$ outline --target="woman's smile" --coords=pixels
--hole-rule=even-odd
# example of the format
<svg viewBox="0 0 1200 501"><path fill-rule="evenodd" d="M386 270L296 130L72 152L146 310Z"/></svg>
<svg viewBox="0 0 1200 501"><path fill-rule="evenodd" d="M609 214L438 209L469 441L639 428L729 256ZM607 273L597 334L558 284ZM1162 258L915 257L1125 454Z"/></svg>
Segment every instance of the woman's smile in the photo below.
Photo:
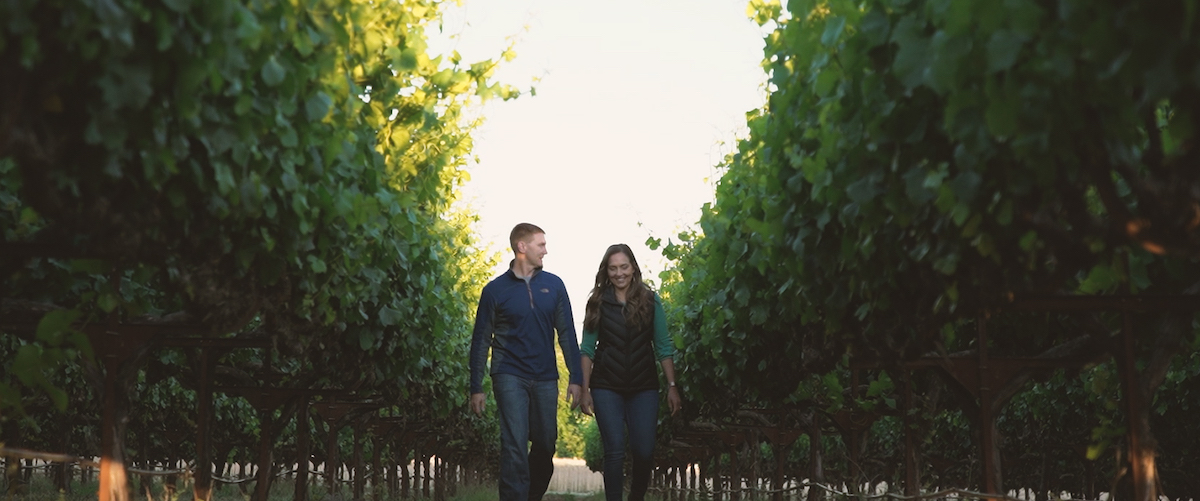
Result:
<svg viewBox="0 0 1200 501"><path fill-rule="evenodd" d="M628 258L623 253L615 253L610 257L607 268L609 280L617 290L622 291L628 287L633 273L633 268Z"/></svg>

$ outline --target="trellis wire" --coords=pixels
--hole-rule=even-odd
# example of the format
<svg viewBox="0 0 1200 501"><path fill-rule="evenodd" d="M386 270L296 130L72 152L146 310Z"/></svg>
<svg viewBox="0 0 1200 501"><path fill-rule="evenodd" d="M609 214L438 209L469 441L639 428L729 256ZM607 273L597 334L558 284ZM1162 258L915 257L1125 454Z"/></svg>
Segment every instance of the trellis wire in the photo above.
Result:
<svg viewBox="0 0 1200 501"><path fill-rule="evenodd" d="M0 457L23 459L36 459L51 463L76 464L82 467L98 469L101 464L91 459L65 454L47 453L15 448L0 447ZM192 469L162 470L147 470L135 468L125 468L128 473L147 476L173 476L178 475L193 476ZM227 484L238 484L255 480L255 477L249 477L234 479L213 475L212 480ZM439 479L433 476L418 474L414 472L409 475L409 479L420 480L427 479L435 481ZM279 471L272 476L279 477L296 473L301 470L297 469ZM29 466L21 465L21 469L42 469L50 467L50 464ZM319 477L325 476L324 472L309 469L309 474ZM341 483L352 483L355 479L348 479L336 478L335 481ZM364 474L361 480L365 481L374 477L373 473L369 472Z"/></svg>
<svg viewBox="0 0 1200 501"><path fill-rule="evenodd" d="M868 500L889 499L899 501L912 501L953 497L957 499L981 499L1011 501L1031 501L1026 499L997 494L988 494L964 489L952 488L924 494L908 496L892 493L872 494L874 495L859 494L838 490L826 485L803 481L797 486L779 489L763 489L751 487L742 487L731 489L704 489L657 487L650 487L649 490L664 494L680 493L697 494L704 498L713 499L717 495L750 493L767 495L779 493L790 493L808 488L817 488L839 497L859 499L864 501ZM1102 501L1096 500L1066 498L1053 498L1057 501Z"/></svg>

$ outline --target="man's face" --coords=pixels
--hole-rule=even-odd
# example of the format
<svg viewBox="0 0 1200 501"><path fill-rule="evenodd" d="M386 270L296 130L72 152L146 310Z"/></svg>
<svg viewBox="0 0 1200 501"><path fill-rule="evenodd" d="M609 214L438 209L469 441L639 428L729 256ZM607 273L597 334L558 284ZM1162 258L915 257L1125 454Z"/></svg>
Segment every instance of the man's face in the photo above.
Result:
<svg viewBox="0 0 1200 501"><path fill-rule="evenodd" d="M541 233L537 233L521 244L524 249L525 261L533 267L543 267L543 257L547 254L545 234Z"/></svg>

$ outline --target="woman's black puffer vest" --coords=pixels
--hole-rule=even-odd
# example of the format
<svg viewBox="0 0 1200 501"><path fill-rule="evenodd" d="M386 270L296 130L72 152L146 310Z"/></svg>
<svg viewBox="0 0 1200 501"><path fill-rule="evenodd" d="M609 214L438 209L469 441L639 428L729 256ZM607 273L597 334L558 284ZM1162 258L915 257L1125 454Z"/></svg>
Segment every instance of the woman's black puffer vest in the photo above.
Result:
<svg viewBox="0 0 1200 501"><path fill-rule="evenodd" d="M610 288L603 293L600 305L600 318L595 355L590 382L591 388L601 388L619 391L658 390L658 381L653 344L653 319L634 332L627 328L624 312L624 305L617 301L614 291Z"/></svg>

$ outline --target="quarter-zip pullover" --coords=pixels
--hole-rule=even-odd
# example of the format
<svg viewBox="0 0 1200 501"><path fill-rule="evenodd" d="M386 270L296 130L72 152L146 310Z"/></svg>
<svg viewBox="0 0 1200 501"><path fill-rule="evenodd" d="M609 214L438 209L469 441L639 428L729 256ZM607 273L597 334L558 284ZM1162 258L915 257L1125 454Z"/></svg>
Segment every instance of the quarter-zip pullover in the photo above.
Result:
<svg viewBox="0 0 1200 501"><path fill-rule="evenodd" d="M565 286L560 278L539 268L529 277L518 277L511 268L507 272L488 283L482 291L476 316L469 358L471 376L469 392L474 393L482 392L482 383L489 347L491 351L490 374L509 374L536 381L557 380L559 376L553 344L556 332L569 374L569 384L583 384L579 352L571 307Z"/></svg>

